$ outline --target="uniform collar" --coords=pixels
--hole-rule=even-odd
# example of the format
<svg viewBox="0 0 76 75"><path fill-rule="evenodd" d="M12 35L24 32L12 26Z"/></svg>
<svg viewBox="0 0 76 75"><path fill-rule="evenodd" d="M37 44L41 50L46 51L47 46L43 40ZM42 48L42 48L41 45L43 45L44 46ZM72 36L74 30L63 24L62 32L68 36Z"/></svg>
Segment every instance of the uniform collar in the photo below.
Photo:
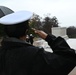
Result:
<svg viewBox="0 0 76 75"><path fill-rule="evenodd" d="M26 41L24 41L13 37L9 38L10 37L7 37L3 38L3 41L10 42L21 43L29 45L32 45L30 44L25 40Z"/></svg>

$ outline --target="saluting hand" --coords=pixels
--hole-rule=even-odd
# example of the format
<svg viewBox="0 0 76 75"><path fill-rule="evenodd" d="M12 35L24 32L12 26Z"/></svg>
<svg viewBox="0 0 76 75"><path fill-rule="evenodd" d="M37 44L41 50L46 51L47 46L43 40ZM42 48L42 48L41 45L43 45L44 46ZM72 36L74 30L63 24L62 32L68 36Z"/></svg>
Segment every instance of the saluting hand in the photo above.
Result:
<svg viewBox="0 0 76 75"><path fill-rule="evenodd" d="M34 28L31 29L43 39L45 39L46 38L48 34L41 30L38 30Z"/></svg>

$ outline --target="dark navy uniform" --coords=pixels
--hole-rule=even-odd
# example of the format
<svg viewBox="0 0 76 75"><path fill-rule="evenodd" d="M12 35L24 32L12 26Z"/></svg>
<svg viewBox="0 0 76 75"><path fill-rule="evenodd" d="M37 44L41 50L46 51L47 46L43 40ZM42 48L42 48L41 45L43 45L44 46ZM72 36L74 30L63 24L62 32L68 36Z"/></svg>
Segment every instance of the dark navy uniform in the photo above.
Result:
<svg viewBox="0 0 76 75"><path fill-rule="evenodd" d="M75 51L69 47L65 40L64 39L60 37L56 38L56 37L52 35L48 35L45 40L47 41L49 45L52 48L53 52L54 53L48 52L46 51L42 48L35 47L29 44L18 39L12 38L7 38L2 41L0 55L1 59L0 57L0 66L1 66L0 68L3 75L68 75L72 70L75 67L76 63L76 58Z"/></svg>

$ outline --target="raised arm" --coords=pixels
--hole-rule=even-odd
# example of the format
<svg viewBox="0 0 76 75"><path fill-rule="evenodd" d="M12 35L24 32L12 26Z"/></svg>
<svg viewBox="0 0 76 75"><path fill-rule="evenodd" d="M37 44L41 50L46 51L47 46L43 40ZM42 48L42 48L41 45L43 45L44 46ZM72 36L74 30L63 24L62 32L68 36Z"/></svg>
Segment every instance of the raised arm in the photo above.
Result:
<svg viewBox="0 0 76 75"><path fill-rule="evenodd" d="M51 48L52 48L53 52L58 54L68 56L72 56L76 57L75 50L71 49L70 47L65 40L66 39L64 39L61 37L56 37L53 35L49 35L43 31L41 30L39 30L33 29L35 33L39 35L42 39L46 40Z"/></svg>

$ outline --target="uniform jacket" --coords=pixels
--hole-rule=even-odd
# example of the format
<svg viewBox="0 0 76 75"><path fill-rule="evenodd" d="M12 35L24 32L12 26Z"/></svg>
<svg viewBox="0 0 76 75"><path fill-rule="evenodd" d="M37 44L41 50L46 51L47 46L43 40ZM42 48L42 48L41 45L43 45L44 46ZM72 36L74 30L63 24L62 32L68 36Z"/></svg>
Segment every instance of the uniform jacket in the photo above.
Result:
<svg viewBox="0 0 76 75"><path fill-rule="evenodd" d="M36 47L25 42L18 39L9 38L3 39L2 44L1 42L0 55L0 73L1 73L0 75L68 75L72 70L75 67L76 63L76 59L75 50L71 49L64 39L60 37L57 37L56 39L56 37L52 35L48 35L45 40L49 43L48 44L53 51L53 53L45 51L43 48Z"/></svg>

